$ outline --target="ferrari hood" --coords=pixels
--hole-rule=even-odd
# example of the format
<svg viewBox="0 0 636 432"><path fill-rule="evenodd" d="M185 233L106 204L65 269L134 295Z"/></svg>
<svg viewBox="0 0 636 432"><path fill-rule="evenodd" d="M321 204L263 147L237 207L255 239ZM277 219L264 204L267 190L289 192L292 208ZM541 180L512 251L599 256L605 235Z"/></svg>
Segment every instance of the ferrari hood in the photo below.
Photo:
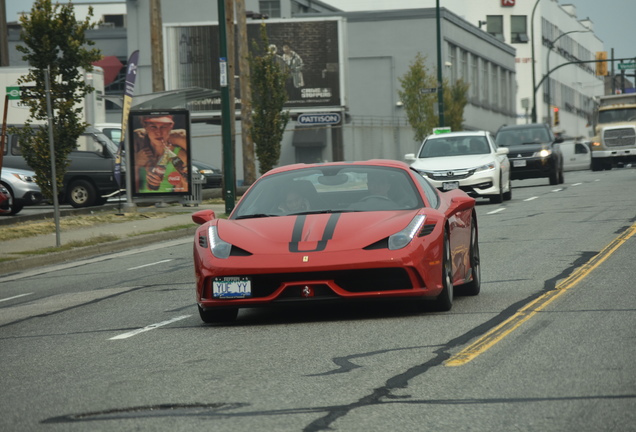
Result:
<svg viewBox="0 0 636 432"><path fill-rule="evenodd" d="M393 234L405 228L419 210L401 211L352 212L321 214L284 216L235 220L218 220L218 234L223 240L254 254L264 253L271 254L282 254L297 251L333 251L358 250Z"/></svg>
<svg viewBox="0 0 636 432"><path fill-rule="evenodd" d="M420 171L438 171L470 169L485 165L493 161L493 156L490 154L480 154L476 155L470 155L445 157L423 158L417 160L411 164L412 167Z"/></svg>

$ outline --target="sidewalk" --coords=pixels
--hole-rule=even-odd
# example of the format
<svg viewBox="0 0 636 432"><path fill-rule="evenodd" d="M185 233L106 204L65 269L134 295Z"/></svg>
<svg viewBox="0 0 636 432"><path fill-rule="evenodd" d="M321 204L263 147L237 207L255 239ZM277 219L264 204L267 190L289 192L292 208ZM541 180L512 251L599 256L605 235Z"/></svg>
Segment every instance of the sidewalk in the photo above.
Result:
<svg viewBox="0 0 636 432"><path fill-rule="evenodd" d="M170 212L175 214L164 217L107 224L68 231L61 231L60 238L61 246L74 241L86 241L102 235L115 235L119 239L95 245L75 248L67 251L53 252L40 255L27 255L19 253L39 250L56 246L56 233L4 241L0 241L0 274L6 274L46 265L87 258L99 255L132 248L151 243L191 236L195 232L197 225L191 220L191 215L198 211L208 209L215 211L217 215L225 214L225 206L221 204L199 205L195 207L171 206L158 208L153 206L138 208L137 212ZM167 228L188 225L188 227L169 231L163 231Z"/></svg>

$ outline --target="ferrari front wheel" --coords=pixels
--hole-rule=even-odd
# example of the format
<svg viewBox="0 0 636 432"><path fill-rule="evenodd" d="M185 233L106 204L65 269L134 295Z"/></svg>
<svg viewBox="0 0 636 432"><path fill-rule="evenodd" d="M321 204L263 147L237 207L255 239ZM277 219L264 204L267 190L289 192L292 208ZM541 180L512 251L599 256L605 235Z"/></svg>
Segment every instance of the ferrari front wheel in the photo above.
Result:
<svg viewBox="0 0 636 432"><path fill-rule="evenodd" d="M454 290L452 278L452 262L449 236L446 230L444 233L444 242L442 262L442 291L434 302L434 306L437 311L447 311L451 310L453 304Z"/></svg>
<svg viewBox="0 0 636 432"><path fill-rule="evenodd" d="M209 324L216 323L223 323L230 322L234 321L237 317L238 313L238 308L216 309L209 309L205 310L199 305L197 305L200 317L202 321Z"/></svg>

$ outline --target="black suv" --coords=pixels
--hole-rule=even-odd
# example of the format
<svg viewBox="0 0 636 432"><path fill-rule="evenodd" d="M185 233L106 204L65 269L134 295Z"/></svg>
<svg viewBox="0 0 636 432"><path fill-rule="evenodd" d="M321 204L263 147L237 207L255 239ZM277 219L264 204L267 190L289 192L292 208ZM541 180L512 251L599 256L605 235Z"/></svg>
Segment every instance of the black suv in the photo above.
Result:
<svg viewBox="0 0 636 432"><path fill-rule="evenodd" d="M547 124L524 124L505 126L501 127L497 133L495 139L497 146L509 148L508 157L510 161L511 171L511 179L548 178L551 185L555 185L564 183L563 166L563 156L559 144L563 142L563 138L555 136Z"/></svg>
<svg viewBox="0 0 636 432"><path fill-rule="evenodd" d="M78 140L77 149L72 151L69 156L70 164L64 177L63 184L63 189L60 195L61 202L68 203L77 208L105 204L109 197L116 196L125 191L125 186L120 187L114 177L115 156L118 146L100 131L92 127L88 127ZM8 133L6 137L3 165L12 168L31 170L22 154L17 135ZM124 173L122 173L122 181L124 178Z"/></svg>

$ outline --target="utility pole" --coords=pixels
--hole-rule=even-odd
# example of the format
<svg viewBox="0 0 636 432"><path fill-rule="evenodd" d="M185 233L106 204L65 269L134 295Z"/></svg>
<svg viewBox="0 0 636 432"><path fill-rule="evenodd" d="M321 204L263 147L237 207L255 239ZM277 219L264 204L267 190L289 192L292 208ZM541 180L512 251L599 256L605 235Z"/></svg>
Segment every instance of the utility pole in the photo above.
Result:
<svg viewBox="0 0 636 432"><path fill-rule="evenodd" d="M152 87L153 92L165 91L164 76L164 66L162 40L162 31L161 0L150 0L150 16L151 38Z"/></svg>
<svg viewBox="0 0 636 432"><path fill-rule="evenodd" d="M437 90L438 96L438 111L439 127L444 127L444 114L443 91L442 59L441 29L441 25L440 10L439 0L436 0L436 10L437 32L437 70L438 86Z"/></svg>
<svg viewBox="0 0 636 432"><path fill-rule="evenodd" d="M229 99L227 53L228 49L227 44L226 21L225 0L218 0L219 34L219 51L220 57L219 61L220 75L222 126L223 158L223 170L224 174L223 189L223 195L225 203L225 211L228 215L234 208L235 202L235 177L234 154L232 146L230 123L230 101ZM231 80L235 79L232 75Z"/></svg>
<svg viewBox="0 0 636 432"><path fill-rule="evenodd" d="M228 78L228 87L229 111L227 114L229 118L228 122L230 126L230 146L232 153L232 159L235 168L236 156L236 148L235 144L236 138L235 92L236 74L235 43L234 26L234 0L225 0L225 14L226 30ZM236 178L235 170L234 174Z"/></svg>
<svg viewBox="0 0 636 432"><path fill-rule="evenodd" d="M236 0L236 8L238 35L238 46L240 78L239 78L241 102L241 130L243 165L243 179L244 185L251 185L256 180L255 157L255 153L254 146L251 134L252 122L252 115L251 76L249 62L249 49L247 35L245 0Z"/></svg>
<svg viewBox="0 0 636 432"><path fill-rule="evenodd" d="M3 35L0 39L0 66L9 66L8 43L8 33L7 24L6 7L5 0L0 0L0 35Z"/></svg>

